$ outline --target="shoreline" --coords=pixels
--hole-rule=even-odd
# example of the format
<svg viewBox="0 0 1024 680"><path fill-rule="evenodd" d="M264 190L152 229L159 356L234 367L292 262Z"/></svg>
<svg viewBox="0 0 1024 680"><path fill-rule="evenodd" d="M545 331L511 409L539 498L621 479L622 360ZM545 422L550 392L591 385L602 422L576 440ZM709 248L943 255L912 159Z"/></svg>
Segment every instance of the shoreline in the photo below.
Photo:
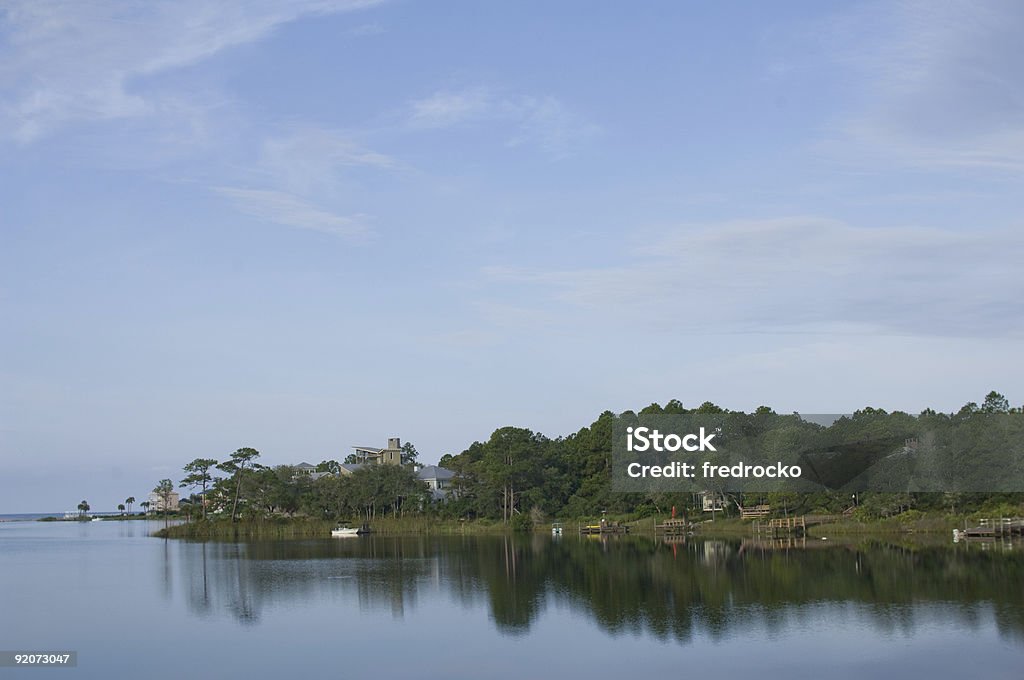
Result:
<svg viewBox="0 0 1024 680"><path fill-rule="evenodd" d="M330 531L340 522L300 517L279 517L260 520L246 520L235 522L227 520L199 520L171 525L153 533L154 538L226 541L330 537ZM808 538L839 536L910 536L915 535L950 536L953 529L973 522L967 516L959 517L924 517L906 521L895 519L864 521L845 521L809 527L804 535ZM550 524L537 525L531 530L518 530L511 525L491 520L434 520L422 517L390 518L370 522L373 534L390 536L409 535L453 535L550 534ZM752 521L729 518L693 523L690 535L708 537L757 537ZM655 527L663 518L644 517L639 519L615 518L620 522L629 526L631 536L655 536ZM580 525L595 523L594 518L562 521L567 536L577 534Z"/></svg>

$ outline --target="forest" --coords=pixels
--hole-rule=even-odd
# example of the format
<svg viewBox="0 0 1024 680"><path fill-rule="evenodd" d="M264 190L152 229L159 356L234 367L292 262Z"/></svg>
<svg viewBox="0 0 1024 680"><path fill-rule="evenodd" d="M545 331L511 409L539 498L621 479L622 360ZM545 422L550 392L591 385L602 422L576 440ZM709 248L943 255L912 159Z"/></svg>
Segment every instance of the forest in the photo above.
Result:
<svg viewBox="0 0 1024 680"><path fill-rule="evenodd" d="M337 461L324 460L316 468L324 475L303 475L291 466L266 467L259 463L259 452L251 448L240 448L223 461L197 458L185 466L180 486L193 492L182 504L183 512L193 518L258 519L275 516L371 521L379 518L416 516L452 520L490 520L523 529L552 520L608 516L640 518L676 511L693 517L701 514L700 495L693 490L623 492L612 489L613 425L616 418L641 418L654 415L712 415L781 437L792 445L826 437L850 441L913 441L923 429L951 438L960 438L963 431L986 433L995 429L991 423L1012 423L1000 430L1007 443L988 444L1015 468L997 473L1002 477L1024 474L1023 429L1022 411L997 392L990 392L980 404L971 401L955 413L943 414L930 409L916 415L867 407L824 427L762 406L751 413L733 412L708 402L688 410L678 399L617 415L607 411L574 433L553 438L526 428L509 426L496 429L486 441L475 441L459 454L445 454L438 464L457 473L445 498L438 499L415 474L416 447L409 445L403 455L406 465L370 465L342 475ZM981 511L1021 515L1024 494L1013 488L999 492L971 491L851 490L838 485L806 494L792 491L721 492L725 515L736 514L739 505L771 504L773 514L845 512L856 519L865 520L929 513L959 516ZM960 455L983 456L985 452L958 450ZM848 471L824 471L823 476L849 475ZM162 480L157 489L167 491L170 480Z"/></svg>

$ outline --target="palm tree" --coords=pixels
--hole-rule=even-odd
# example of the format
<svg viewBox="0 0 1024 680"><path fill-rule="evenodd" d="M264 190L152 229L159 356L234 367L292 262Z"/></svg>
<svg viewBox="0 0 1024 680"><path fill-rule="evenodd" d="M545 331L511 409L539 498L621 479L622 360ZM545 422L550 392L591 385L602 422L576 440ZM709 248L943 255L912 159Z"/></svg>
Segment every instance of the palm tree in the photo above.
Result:
<svg viewBox="0 0 1024 680"><path fill-rule="evenodd" d="M90 506L86 500L82 500L77 507L80 514L80 518L84 518L85 514L90 510Z"/></svg>
<svg viewBox="0 0 1024 680"><path fill-rule="evenodd" d="M144 510L147 514L151 505L152 504L148 501L144 501L140 503L140 505Z"/></svg>
<svg viewBox="0 0 1024 680"><path fill-rule="evenodd" d="M118 504L117 508L122 515L123 517L126 508L125 504Z"/></svg>
<svg viewBox="0 0 1024 680"><path fill-rule="evenodd" d="M136 501L135 496L130 496L124 501L127 507L127 511L130 516L132 510L132 506Z"/></svg>

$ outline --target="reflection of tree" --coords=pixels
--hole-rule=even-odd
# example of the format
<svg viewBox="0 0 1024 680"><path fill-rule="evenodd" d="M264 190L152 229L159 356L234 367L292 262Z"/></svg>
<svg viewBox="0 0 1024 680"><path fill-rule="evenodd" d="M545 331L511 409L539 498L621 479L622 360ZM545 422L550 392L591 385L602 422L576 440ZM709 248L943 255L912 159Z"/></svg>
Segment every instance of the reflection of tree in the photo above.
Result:
<svg viewBox="0 0 1024 680"><path fill-rule="evenodd" d="M783 629L787 622L830 611L864 618L873 628L885 631L912 631L937 610L965 628L977 627L990 610L1000 633L1024 645L1024 557L1019 551L999 552L875 543L841 546L757 543L750 541L692 541L677 545L660 544L644 538L616 537L606 542L576 539L549 541L527 536L375 538L341 541L284 541L246 544L182 544L182 572L187 575L192 612L229 612L241 621L254 623L266 605L331 602L365 611L390 610L396 618L416 608L421 590L440 592L464 607L487 603L497 629L509 635L527 632L548 603L560 602L586 614L611 634L644 632L663 640L687 641L697 635L720 639L752 629Z"/></svg>

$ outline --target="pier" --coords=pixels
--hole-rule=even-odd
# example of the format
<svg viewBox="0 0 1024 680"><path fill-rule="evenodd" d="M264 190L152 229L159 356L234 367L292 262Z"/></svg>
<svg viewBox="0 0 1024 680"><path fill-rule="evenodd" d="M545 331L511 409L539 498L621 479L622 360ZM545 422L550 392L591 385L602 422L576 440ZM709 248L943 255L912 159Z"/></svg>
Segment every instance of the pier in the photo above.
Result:
<svg viewBox="0 0 1024 680"><path fill-rule="evenodd" d="M802 535L806 533L807 528L817 525L837 522L842 517L835 515L805 515L783 518L775 518L764 521L756 519L753 523L753 532L758 535L765 534L772 536L789 535Z"/></svg>
<svg viewBox="0 0 1024 680"><path fill-rule="evenodd" d="M979 538L990 538L1003 537L1024 536L1024 518L993 518L991 519L981 519L978 526L954 531L954 537Z"/></svg>
<svg viewBox="0 0 1024 680"><path fill-rule="evenodd" d="M685 535L689 530L688 522L684 519L667 519L661 524L655 524L655 533L668 536L673 535Z"/></svg>
<svg viewBox="0 0 1024 680"><path fill-rule="evenodd" d="M629 533L630 526L616 521L609 522L602 518L599 523L595 524L581 525L579 529L580 534L586 535L607 534L625 534Z"/></svg>

